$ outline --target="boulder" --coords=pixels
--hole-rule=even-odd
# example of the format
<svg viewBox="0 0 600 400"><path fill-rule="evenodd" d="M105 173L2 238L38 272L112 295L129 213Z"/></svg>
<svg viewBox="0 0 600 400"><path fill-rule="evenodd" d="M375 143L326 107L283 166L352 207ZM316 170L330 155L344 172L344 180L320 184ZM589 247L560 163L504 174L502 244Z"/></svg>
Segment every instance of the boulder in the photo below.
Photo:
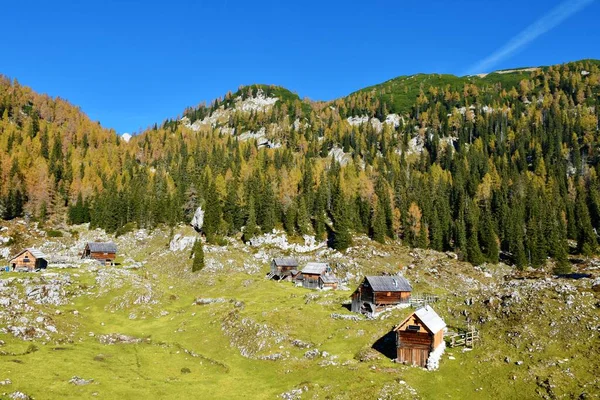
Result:
<svg viewBox="0 0 600 400"><path fill-rule="evenodd" d="M197 232L201 232L203 226L204 218L204 211L202 207L198 207L195 212L191 222L191 224Z"/></svg>

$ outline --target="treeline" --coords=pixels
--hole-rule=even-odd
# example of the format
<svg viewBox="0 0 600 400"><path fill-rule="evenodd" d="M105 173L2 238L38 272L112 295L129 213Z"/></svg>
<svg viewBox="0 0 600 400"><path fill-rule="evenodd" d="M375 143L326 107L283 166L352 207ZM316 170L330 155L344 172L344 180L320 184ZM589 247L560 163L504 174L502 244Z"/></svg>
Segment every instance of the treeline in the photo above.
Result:
<svg viewBox="0 0 600 400"><path fill-rule="evenodd" d="M39 129L48 129L48 157L42 156L40 134L35 135L33 149L45 163L47 175L33 173L54 194L45 212L50 218L66 214L72 223L89 222L112 233L130 224L151 228L161 224L188 222L199 205L206 211L204 231L210 242L228 235L241 235L245 239L277 227L291 234L314 235L340 250L352 245L352 233L363 233L380 242L396 238L410 246L450 251L475 264L498 261L501 257L519 266L539 267L552 258L561 272L568 271L568 253L597 254L600 223L600 184L598 180L598 120L600 81L598 61L583 61L515 75L450 79L419 76L419 89L393 81L330 103L305 103L282 89L268 89L281 99L270 111L233 110L235 97L252 98L263 86L248 87L200 111L191 109L185 112L192 119L208 117L221 105L225 111L214 126L206 125L196 133L174 120L148 130L125 144L96 129L95 134L75 130L71 142L61 141L60 127L43 117L38 120ZM30 186L25 183L32 170L21 158L4 153L1 193L15 205L16 188L24 194L22 209L40 217L43 203L32 206ZM399 126L369 122L352 126L345 117L364 114L384 120L389 112L402 114ZM238 141L240 132L261 130L280 148L260 148L255 140ZM25 116L20 128L12 128L15 135L27 138L31 121ZM52 154L58 143L65 159L58 171ZM106 154L98 140L102 137L112 153ZM16 160L18 174L5 169ZM412 94L410 110L404 113L399 107L405 107Z"/></svg>

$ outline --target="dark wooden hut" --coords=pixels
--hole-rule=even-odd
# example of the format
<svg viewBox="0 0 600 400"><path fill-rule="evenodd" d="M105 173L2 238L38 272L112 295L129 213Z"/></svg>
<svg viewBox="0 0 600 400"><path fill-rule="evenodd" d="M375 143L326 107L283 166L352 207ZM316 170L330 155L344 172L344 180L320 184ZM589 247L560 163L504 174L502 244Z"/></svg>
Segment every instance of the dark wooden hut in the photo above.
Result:
<svg viewBox="0 0 600 400"><path fill-rule="evenodd" d="M374 315L381 311L386 307L404 303L408 303L412 291L412 287L404 277L395 275L391 276L366 276L352 295L352 302L351 311L362 313L369 315Z"/></svg>
<svg viewBox="0 0 600 400"><path fill-rule="evenodd" d="M27 248L19 253L9 261L9 265L11 266L12 270L25 270L30 271L38 269L46 269L48 264L47 257L42 251L31 248Z"/></svg>
<svg viewBox="0 0 600 400"><path fill-rule="evenodd" d="M398 325L394 330L396 333L397 357L397 362L420 366L427 367L427 361L431 353L437 349L443 342L444 329L447 325L430 306L426 306L417 310Z"/></svg>
<svg viewBox="0 0 600 400"><path fill-rule="evenodd" d="M331 273L331 269L327 263L317 262L310 262L302 269L301 276L302 282L302 286L306 288L313 289L320 288L320 277L326 274Z"/></svg>
<svg viewBox="0 0 600 400"><path fill-rule="evenodd" d="M271 263L271 267L270 274L271 278L284 279L291 277L293 278L298 272L298 261L293 258L274 258Z"/></svg>
<svg viewBox="0 0 600 400"><path fill-rule="evenodd" d="M110 242L103 243L99 242L90 242L86 244L83 254L81 258L94 259L105 265L106 264L113 264L116 257L117 247L114 243Z"/></svg>

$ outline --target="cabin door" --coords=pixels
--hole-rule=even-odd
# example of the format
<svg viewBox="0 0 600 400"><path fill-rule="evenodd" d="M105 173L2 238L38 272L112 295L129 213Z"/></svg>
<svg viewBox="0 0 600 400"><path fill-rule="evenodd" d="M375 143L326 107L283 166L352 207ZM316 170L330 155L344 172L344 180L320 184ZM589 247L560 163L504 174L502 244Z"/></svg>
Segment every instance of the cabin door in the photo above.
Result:
<svg viewBox="0 0 600 400"><path fill-rule="evenodd" d="M412 365L416 365L424 368L426 367L429 351L424 349L418 349L414 348L416 349L411 349L411 363Z"/></svg>
<svg viewBox="0 0 600 400"><path fill-rule="evenodd" d="M415 348L400 348L399 357L399 361L409 365L414 365L419 366L425 368L429 354L429 350L425 349Z"/></svg>

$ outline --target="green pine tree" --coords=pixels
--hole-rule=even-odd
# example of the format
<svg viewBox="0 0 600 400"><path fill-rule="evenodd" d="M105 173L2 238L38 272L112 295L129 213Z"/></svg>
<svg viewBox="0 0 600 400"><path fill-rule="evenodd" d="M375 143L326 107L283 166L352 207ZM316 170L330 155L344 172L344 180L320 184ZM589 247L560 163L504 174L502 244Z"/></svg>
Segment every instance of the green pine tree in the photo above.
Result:
<svg viewBox="0 0 600 400"><path fill-rule="evenodd" d="M197 272L203 269L205 265L204 248L201 240L197 239L194 243L193 250L192 249L193 255L192 272Z"/></svg>

